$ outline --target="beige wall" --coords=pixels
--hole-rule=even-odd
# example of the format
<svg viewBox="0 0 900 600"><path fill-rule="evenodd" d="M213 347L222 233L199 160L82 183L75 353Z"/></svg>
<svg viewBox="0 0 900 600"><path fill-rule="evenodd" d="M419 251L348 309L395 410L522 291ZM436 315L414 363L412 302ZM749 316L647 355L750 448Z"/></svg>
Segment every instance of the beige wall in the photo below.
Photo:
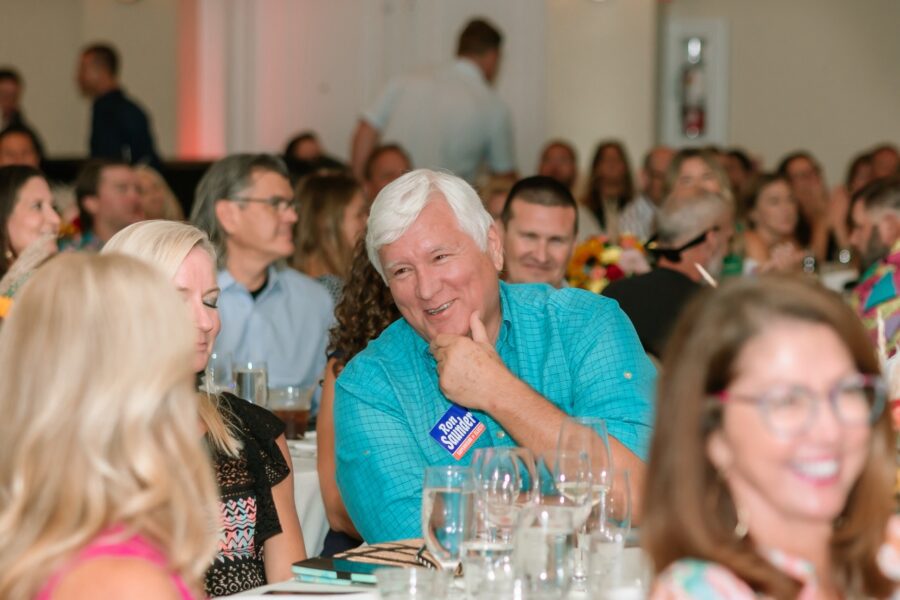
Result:
<svg viewBox="0 0 900 600"><path fill-rule="evenodd" d="M895 0L866 0L860 3L841 0L674 0L661 10L669 17L719 17L727 20L730 30L730 72L729 141L764 157L765 165L772 169L783 154L798 148L808 148L821 160L831 185L843 179L847 163L855 153L883 140L900 144L900 35L896 34L900 18L900 3Z"/></svg>
<svg viewBox="0 0 900 600"><path fill-rule="evenodd" d="M582 0L546 0L546 68L547 98L546 131L548 137L560 137L571 140L577 146L582 173L586 172L596 143L601 139L611 137L623 140L629 152L633 168L637 166L644 152L653 144L655 127L655 75L657 36L656 30L657 0L613 0L605 2ZM525 164L522 171L526 173L535 166Z"/></svg>
<svg viewBox="0 0 900 600"><path fill-rule="evenodd" d="M0 43L0 62L16 66L27 82L23 104L26 115L41 135L50 155L82 155L87 152L90 103L79 95L74 82L75 67L79 50L84 44L101 40L110 42L120 50L123 86L150 112L159 150L165 156L172 155L175 145L177 102L177 0L148 0L126 4L115 0L4 0L0 4L0 20L4 25Z"/></svg>
<svg viewBox="0 0 900 600"><path fill-rule="evenodd" d="M761 155L769 167L784 153L798 147L808 147L820 157L832 184L842 178L847 161L856 151L882 140L900 142L900 71L895 64L900 53L900 37L894 32L900 20L900 4L895 0L867 0L864 4L841 0L675 0L665 5L653 0L544 0L545 18L546 137L566 137L576 144L584 170L596 141L607 136L624 139L635 168L642 154L654 142L657 33L657 10L665 17L717 17L726 19L730 28L730 76L729 141ZM90 104L78 96L73 80L78 49L90 40L105 39L117 45L123 54L123 84L150 111L161 152L171 157L176 144L178 70L177 57L179 0L143 0L132 4L109 0L3 0L0 4L0 21L6 26L0 40L0 62L17 66L26 78L25 113L42 134L51 155L76 155L86 152ZM520 171L527 174L534 169L538 148L519 154ZM337 152L343 136L323 131Z"/></svg>

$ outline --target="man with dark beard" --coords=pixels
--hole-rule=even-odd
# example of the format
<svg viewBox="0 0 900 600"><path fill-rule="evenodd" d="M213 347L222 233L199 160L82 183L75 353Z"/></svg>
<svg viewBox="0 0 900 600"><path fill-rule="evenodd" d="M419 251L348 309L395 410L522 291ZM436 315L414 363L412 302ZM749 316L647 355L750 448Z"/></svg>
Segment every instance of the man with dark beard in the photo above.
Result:
<svg viewBox="0 0 900 600"><path fill-rule="evenodd" d="M860 256L862 274L858 284L852 292L851 303L857 311L875 343L884 342L887 356L893 356L900 340L900 286L897 282L897 272L900 265L900 175L873 182L858 192L853 201L851 213L851 243ZM883 332L879 333L879 321L883 321Z"/></svg>

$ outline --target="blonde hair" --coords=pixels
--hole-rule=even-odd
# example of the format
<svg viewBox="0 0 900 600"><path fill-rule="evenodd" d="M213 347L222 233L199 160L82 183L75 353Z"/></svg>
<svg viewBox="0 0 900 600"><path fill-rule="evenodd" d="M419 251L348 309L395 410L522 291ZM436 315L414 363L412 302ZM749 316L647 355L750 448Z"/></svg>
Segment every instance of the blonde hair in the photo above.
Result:
<svg viewBox="0 0 900 600"><path fill-rule="evenodd" d="M22 289L0 336L0 489L0 597L10 599L32 598L48 578L100 534L120 526L123 539L139 533L157 546L169 562L168 567L198 589L216 550L218 531L217 487L197 426L197 410L189 366L195 349L188 312L170 283L149 266L129 257L74 254L58 257L40 269Z"/></svg>
<svg viewBox="0 0 900 600"><path fill-rule="evenodd" d="M173 279L184 260L194 248L198 247L208 254L214 266L216 265L216 253L206 234L192 225L163 220L141 222L130 225L113 236L104 246L102 253L121 253L144 260L163 272L169 280ZM238 457L242 445L235 435L233 417L219 404L217 396L206 393L200 395L199 415L207 430L210 441L215 449L229 456Z"/></svg>
<svg viewBox="0 0 900 600"><path fill-rule="evenodd" d="M159 214L146 214L147 218L154 219L161 219L175 221L185 221L185 216L182 208L174 193L160 173L152 167L145 165L140 165L135 167L135 173L139 176L143 174L147 175L152 181L157 188L163 199L160 212ZM146 192L142 187L141 191L142 197Z"/></svg>

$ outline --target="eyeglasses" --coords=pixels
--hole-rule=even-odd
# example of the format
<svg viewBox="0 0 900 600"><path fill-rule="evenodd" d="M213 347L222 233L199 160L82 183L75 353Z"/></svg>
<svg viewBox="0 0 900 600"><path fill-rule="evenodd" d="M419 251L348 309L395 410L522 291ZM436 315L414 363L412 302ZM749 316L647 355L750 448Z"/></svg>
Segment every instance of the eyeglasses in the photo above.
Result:
<svg viewBox="0 0 900 600"><path fill-rule="evenodd" d="M257 203L268 205L279 213L285 212L290 209L298 210L299 204L295 199L278 196L273 196L269 198L258 198L240 197L230 198L229 200L238 202Z"/></svg>
<svg viewBox="0 0 900 600"><path fill-rule="evenodd" d="M797 385L773 388L759 395L751 396L722 391L715 395L719 403L745 402L757 405L767 425L773 433L787 437L799 435L807 431L815 420L819 407L820 395L806 387ZM841 380L828 391L827 400L840 423L847 426L867 426L873 424L883 411L887 395L885 382L878 376L857 374Z"/></svg>
<svg viewBox="0 0 900 600"><path fill-rule="evenodd" d="M645 246L649 252L658 258L663 257L673 262L678 262L681 258L681 253L706 241L708 233L721 231L721 228L717 225L705 230L697 236L676 248L663 248L659 246L655 236L652 237Z"/></svg>

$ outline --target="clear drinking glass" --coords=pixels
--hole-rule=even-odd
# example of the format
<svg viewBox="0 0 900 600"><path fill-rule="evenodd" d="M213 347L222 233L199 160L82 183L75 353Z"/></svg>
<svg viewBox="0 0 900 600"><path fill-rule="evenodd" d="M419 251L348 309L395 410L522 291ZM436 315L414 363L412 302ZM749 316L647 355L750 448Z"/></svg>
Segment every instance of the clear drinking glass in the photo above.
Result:
<svg viewBox="0 0 900 600"><path fill-rule="evenodd" d="M558 442L558 451L562 454L576 456L586 456L590 462L591 481L590 488L590 505L587 510L583 526L579 529L576 541L575 566L575 579L581 589L587 578L586 574L589 548L589 536L596 520L593 516L599 503L603 501L609 487L612 470L612 461L609 445L606 424L603 419L592 417L572 417L564 420L561 427Z"/></svg>
<svg viewBox="0 0 900 600"><path fill-rule="evenodd" d="M481 448L472 461L478 494L477 503L487 537L495 541L510 542L522 508L535 501L537 494L537 476L533 455L529 449L514 447Z"/></svg>
<svg viewBox="0 0 900 600"><path fill-rule="evenodd" d="M232 358L230 353L224 352L213 352L209 358L205 374L205 391L211 394L215 394L234 391L234 378L232 372Z"/></svg>
<svg viewBox="0 0 900 600"><path fill-rule="evenodd" d="M305 436L313 395L317 386L302 387L296 386L287 386L278 388L268 388L267 408L285 423L285 439L301 439Z"/></svg>
<svg viewBox="0 0 900 600"><path fill-rule="evenodd" d="M380 597L384 600L434 600L442 598L446 595L445 583L441 574L433 570L418 568L391 568L375 570L376 584Z"/></svg>
<svg viewBox="0 0 900 600"><path fill-rule="evenodd" d="M574 452L566 450L550 450L543 453L537 462L538 492L537 503L543 506L554 506L571 512L574 527L581 528L589 515L591 507L591 495L592 477L590 456L585 452Z"/></svg>
<svg viewBox="0 0 900 600"><path fill-rule="evenodd" d="M573 520L574 512L564 507L545 505L534 505L525 509L515 535L514 568L515 576L525 596L530 599L553 600L564 598L571 588L574 568L573 556L575 531Z"/></svg>
<svg viewBox="0 0 900 600"><path fill-rule="evenodd" d="M467 540L473 539L475 523L475 484L472 468L452 465L446 466L426 467L424 477L422 508L422 532L427 547L446 573L452 573L461 561L463 544Z"/></svg>
<svg viewBox="0 0 900 600"><path fill-rule="evenodd" d="M591 515L592 525L589 536L588 577L591 591L596 594L607 592L618 587L635 583L624 581L622 568L625 544L631 529L631 498L630 475L628 470L615 470L610 474L608 489Z"/></svg>
<svg viewBox="0 0 900 600"><path fill-rule="evenodd" d="M476 536L463 543L462 563L465 589L469 598L481 598L492 599L512 596L515 580L515 575L513 563L514 546L512 541L491 540Z"/></svg>
<svg viewBox="0 0 900 600"><path fill-rule="evenodd" d="M232 369L235 383L235 395L257 405L265 407L267 403L267 370L266 363L261 361L235 362Z"/></svg>

